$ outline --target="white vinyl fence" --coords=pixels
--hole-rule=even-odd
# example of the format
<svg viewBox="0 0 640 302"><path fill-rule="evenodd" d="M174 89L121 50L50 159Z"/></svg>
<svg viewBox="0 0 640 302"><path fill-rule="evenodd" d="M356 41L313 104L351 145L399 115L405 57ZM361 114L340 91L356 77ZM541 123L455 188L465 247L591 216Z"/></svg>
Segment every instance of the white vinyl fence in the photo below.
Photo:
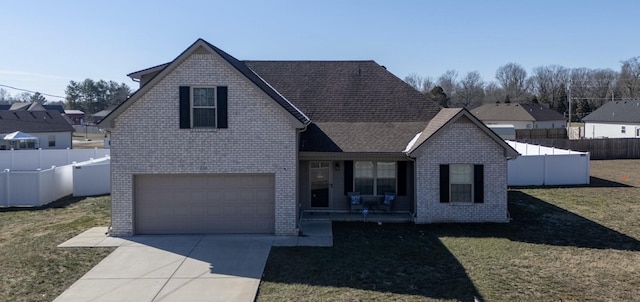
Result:
<svg viewBox="0 0 640 302"><path fill-rule="evenodd" d="M590 155L588 152L581 152L547 147L511 141L506 141L522 155L517 158L508 162L508 186L542 186L565 185L576 185L589 184L590 180L590 165L589 167Z"/></svg>
<svg viewBox="0 0 640 302"><path fill-rule="evenodd" d="M68 195L83 196L106 194L110 192L109 163L110 165L109 150L98 149L68 150L16 150L0 151L0 207L21 206L40 206L44 205Z"/></svg>
<svg viewBox="0 0 640 302"><path fill-rule="evenodd" d="M0 151L0 169L32 171L38 169L46 169L52 166L59 166L71 164L74 162L80 162L104 157L110 155L110 149L46 149L44 150L40 149L38 150L6 150Z"/></svg>

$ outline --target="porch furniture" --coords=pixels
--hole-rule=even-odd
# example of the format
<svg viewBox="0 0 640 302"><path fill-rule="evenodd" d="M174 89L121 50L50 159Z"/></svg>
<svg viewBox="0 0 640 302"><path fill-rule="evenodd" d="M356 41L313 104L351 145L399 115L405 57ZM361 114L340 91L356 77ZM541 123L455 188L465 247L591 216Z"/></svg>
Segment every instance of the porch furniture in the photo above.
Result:
<svg viewBox="0 0 640 302"><path fill-rule="evenodd" d="M347 195L347 201L350 207L351 212L352 211L359 211L363 210L364 207L364 203L362 198L359 192L348 192Z"/></svg>
<svg viewBox="0 0 640 302"><path fill-rule="evenodd" d="M393 208L396 197L396 194L393 192L385 192L384 196L382 200L378 206L378 210L386 212L390 212Z"/></svg>

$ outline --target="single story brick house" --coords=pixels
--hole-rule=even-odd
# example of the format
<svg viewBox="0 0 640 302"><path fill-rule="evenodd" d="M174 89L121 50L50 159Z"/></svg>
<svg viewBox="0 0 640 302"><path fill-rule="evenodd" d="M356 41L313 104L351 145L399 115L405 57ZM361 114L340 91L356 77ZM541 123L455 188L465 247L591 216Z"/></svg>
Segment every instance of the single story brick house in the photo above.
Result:
<svg viewBox="0 0 640 302"><path fill-rule="evenodd" d="M507 160L519 154L465 109L443 109L373 61L241 61L200 38L171 62L132 73L130 77L140 81L140 89L103 119L98 126L111 131L112 235L188 233L269 233L279 235L297 235L299 230L298 217L301 210L350 211L349 193L358 191L362 198L381 198L389 193L396 197L392 210L414 213L415 223L462 222L507 222Z"/></svg>

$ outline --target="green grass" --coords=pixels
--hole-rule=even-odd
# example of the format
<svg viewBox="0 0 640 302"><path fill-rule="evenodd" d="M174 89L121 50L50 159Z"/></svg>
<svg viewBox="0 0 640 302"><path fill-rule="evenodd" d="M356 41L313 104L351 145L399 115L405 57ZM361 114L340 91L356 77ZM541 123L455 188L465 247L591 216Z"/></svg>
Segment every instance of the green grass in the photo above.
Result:
<svg viewBox="0 0 640 302"><path fill-rule="evenodd" d="M631 301L640 298L640 183L640 160L591 161L592 186L567 188L532 188L509 191L509 208L513 221L508 224L455 224L429 225L346 223L334 223L334 248L280 247L272 249L259 290L257 301L472 301L474 295L486 301L573 301L577 300L614 301ZM0 209L0 301L51 301L113 250L109 248L56 248L59 244L93 226L107 226L109 221L110 201L109 196L62 200L42 209Z"/></svg>
<svg viewBox="0 0 640 302"><path fill-rule="evenodd" d="M34 209L0 209L0 254L1 258L0 273L0 301L51 301L61 293L113 250L112 248L93 248L89 249L57 248L57 245L94 226L105 226L109 224L110 198L108 197L69 198L58 201L44 208Z"/></svg>
<svg viewBox="0 0 640 302"><path fill-rule="evenodd" d="M593 185L588 187L519 189L509 191L509 208L513 221L508 224L381 225L362 223L334 223L334 248L273 248L259 290L257 301L473 301L473 295L487 301L561 301L590 300L631 301L640 298L640 200L639 179L632 178L640 169L640 160L592 162Z"/></svg>

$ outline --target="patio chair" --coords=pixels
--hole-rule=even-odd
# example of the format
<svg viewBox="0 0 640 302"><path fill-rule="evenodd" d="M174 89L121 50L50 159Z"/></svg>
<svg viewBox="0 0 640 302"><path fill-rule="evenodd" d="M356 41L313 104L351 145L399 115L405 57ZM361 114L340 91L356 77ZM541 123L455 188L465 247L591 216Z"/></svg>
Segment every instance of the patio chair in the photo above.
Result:
<svg viewBox="0 0 640 302"><path fill-rule="evenodd" d="M396 194L393 192L385 192L384 197L381 202L378 206L378 210L386 212L388 212L392 211L396 198Z"/></svg>
<svg viewBox="0 0 640 302"><path fill-rule="evenodd" d="M361 196L359 192L348 192L347 195L347 201L350 207L350 211L359 211L363 210L364 206L364 204Z"/></svg>

